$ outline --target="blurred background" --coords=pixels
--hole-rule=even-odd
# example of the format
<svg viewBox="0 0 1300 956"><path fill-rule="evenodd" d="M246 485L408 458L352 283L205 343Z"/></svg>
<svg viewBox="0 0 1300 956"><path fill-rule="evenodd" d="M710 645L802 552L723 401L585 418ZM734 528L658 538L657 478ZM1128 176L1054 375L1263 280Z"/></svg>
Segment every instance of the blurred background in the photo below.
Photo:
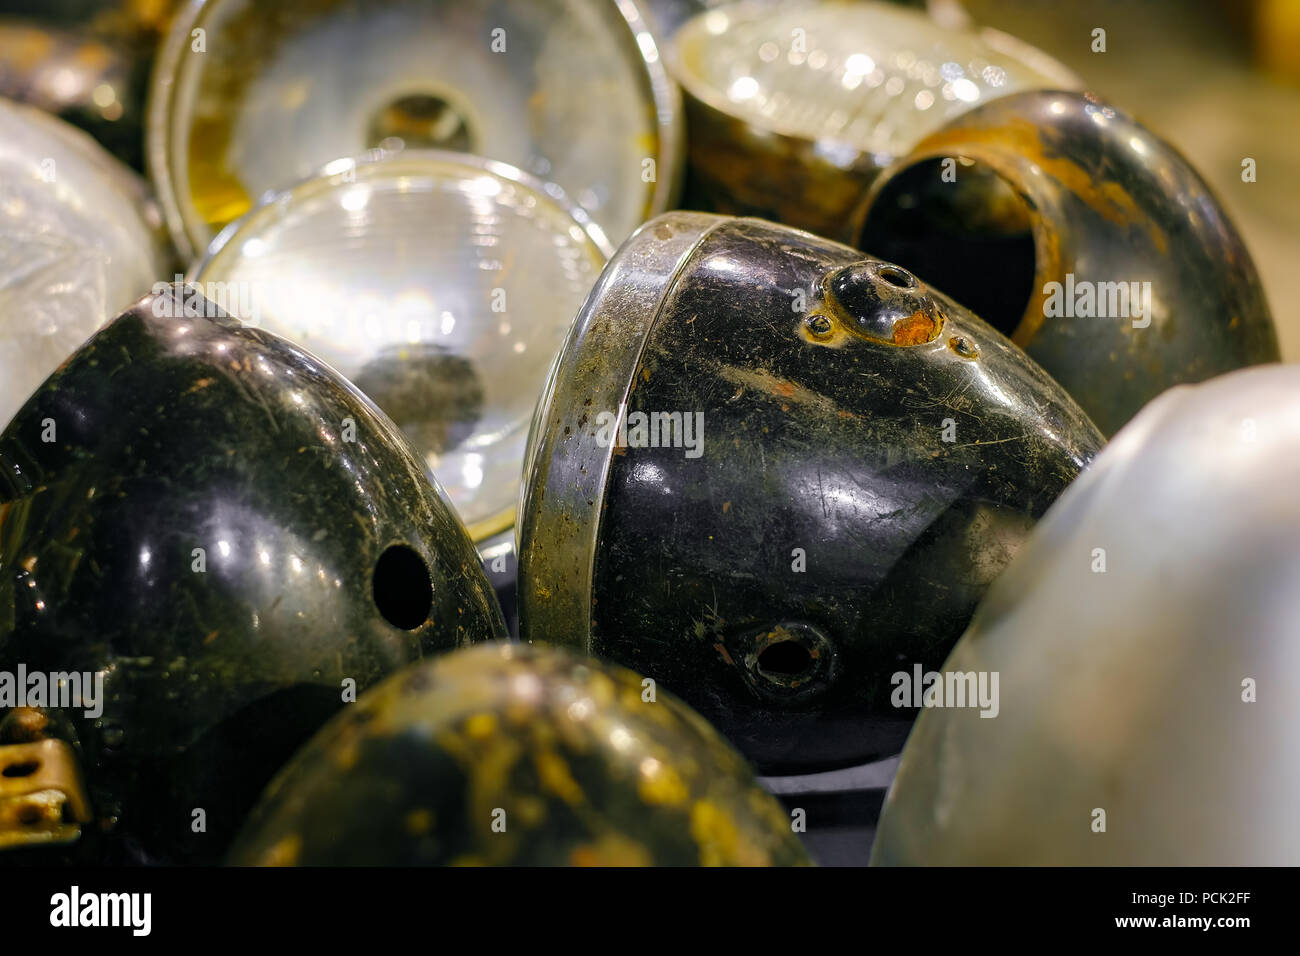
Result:
<svg viewBox="0 0 1300 956"><path fill-rule="evenodd" d="M1261 273L1277 324L1284 359L1300 359L1300 217L1300 0L1089 0L1064 4L1050 0L900 0L906 6L929 9L938 20L969 20L1009 32L1057 57L1100 93L1173 142L1211 184L1242 231ZM34 102L87 128L117 156L137 168L142 168L141 118L131 104L141 100L151 56L179 0L0 0L0 95ZM674 25L696 11L724 5L718 0L639 0L649 14ZM1243 183L1240 164L1246 156L1257 160L1257 182ZM1092 52L1092 30L1106 29L1106 52Z"/></svg>
<svg viewBox="0 0 1300 956"><path fill-rule="evenodd" d="M1214 189L1242 233L1258 267L1276 322L1283 359L1300 361L1300 118L1300 0L1095 0L1063 4L1048 0L966 0L960 5L976 22L1009 32L1059 58L1094 89L1176 145ZM1092 30L1106 29L1106 53L1091 52ZM1242 159L1256 159L1257 182L1242 182Z"/></svg>

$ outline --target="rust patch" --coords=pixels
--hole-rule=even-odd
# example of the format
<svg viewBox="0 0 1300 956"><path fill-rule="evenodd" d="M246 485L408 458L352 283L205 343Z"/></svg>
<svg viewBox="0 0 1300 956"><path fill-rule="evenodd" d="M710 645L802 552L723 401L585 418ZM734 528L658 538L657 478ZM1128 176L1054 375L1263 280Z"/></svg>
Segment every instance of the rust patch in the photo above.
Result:
<svg viewBox="0 0 1300 956"><path fill-rule="evenodd" d="M1067 269L1063 266L1059 235L1041 216L1042 202L1031 196L1021 169L1030 162L1108 222L1145 231L1158 252L1165 255L1170 247L1167 235L1141 208L1125 188L1113 180L1096 180L1075 162L1062 156L1050 155L1050 144L1045 135L1048 131L1025 119L1016 118L996 126L942 130L924 139L912 153L910 164L956 155L984 163L1005 180L1026 203L1035 240L1036 264L1035 285L1024 315L1010 338L1023 348L1031 342L1045 320L1044 309L1046 294L1042 289L1049 281L1061 281Z"/></svg>
<svg viewBox="0 0 1300 956"><path fill-rule="evenodd" d="M952 336L948 341L948 346L951 351L964 358L971 359L978 358L979 352L978 348L968 339L963 336Z"/></svg>
<svg viewBox="0 0 1300 956"><path fill-rule="evenodd" d="M818 410L825 414L840 417L857 417L851 413L845 413L832 400L825 396L774 374L764 369L752 369L726 365L719 367L718 372L722 378L744 389L752 389L781 401L789 401Z"/></svg>
<svg viewBox="0 0 1300 956"><path fill-rule="evenodd" d="M1078 164L1062 156L1049 155L1045 147L1044 130L1027 120L1016 118L998 126L940 131L927 138L917 148L917 153L952 152L987 163L1014 185L1013 166L1027 160L1032 162L1108 221L1120 225L1137 226L1146 230L1158 250L1163 253L1168 251L1168 239L1162 230L1144 214L1130 194L1114 180L1095 180ZM1009 161L1004 154L1009 150L1014 158Z"/></svg>
<svg viewBox="0 0 1300 956"><path fill-rule="evenodd" d="M215 379L211 377L205 377L198 380L187 390L185 394L191 394L207 387L214 383Z"/></svg>
<svg viewBox="0 0 1300 956"><path fill-rule="evenodd" d="M1029 344L1042 326L1046 318L1045 309L1047 294L1045 287L1047 282L1061 279L1064 273L1058 235L1054 230L1048 229L1039 216L1032 214L1037 261L1035 283L1024 315L1011 336L1012 341L1023 348Z"/></svg>
<svg viewBox="0 0 1300 956"><path fill-rule="evenodd" d="M893 327L893 341L895 345L905 346L923 344L930 341L936 336L938 329L935 320L921 311L916 311L911 315L896 322Z"/></svg>

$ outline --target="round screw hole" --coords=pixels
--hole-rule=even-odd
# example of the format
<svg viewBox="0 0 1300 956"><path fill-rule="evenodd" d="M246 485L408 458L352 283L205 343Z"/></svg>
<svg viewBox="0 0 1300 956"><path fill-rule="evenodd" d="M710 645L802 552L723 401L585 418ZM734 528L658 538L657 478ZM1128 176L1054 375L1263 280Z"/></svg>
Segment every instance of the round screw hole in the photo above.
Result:
<svg viewBox="0 0 1300 956"><path fill-rule="evenodd" d="M0 775L9 778L17 778L30 776L36 773L40 767L40 761L28 761L23 763L11 764L0 771Z"/></svg>
<svg viewBox="0 0 1300 956"><path fill-rule="evenodd" d="M808 648L797 641L787 640L772 644L762 650L758 656L757 663L760 673L769 678L784 681L796 678L808 672L814 663Z"/></svg>
<svg viewBox="0 0 1300 956"><path fill-rule="evenodd" d="M899 289L913 289L916 285L916 280L909 272L895 266L884 266L878 270L878 275L881 280Z"/></svg>
<svg viewBox="0 0 1300 956"><path fill-rule="evenodd" d="M428 618L432 608L433 592L429 571L419 554L406 545L393 545L383 553L376 564L372 579L374 600L377 608L385 619L396 627L406 630L413 630L421 626Z"/></svg>

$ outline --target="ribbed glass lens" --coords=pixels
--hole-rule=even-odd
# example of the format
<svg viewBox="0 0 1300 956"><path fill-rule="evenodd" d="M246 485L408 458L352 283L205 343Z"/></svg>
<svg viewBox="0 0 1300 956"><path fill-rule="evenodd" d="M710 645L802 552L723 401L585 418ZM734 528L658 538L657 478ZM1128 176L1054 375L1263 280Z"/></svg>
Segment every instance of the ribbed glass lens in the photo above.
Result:
<svg viewBox="0 0 1300 956"><path fill-rule="evenodd" d="M0 100L0 429L4 426L41 382L107 320L150 291L153 282L165 277L166 265L155 227L147 220L141 183L88 136L38 111Z"/></svg>
<svg viewBox="0 0 1300 956"><path fill-rule="evenodd" d="M687 23L674 38L677 77L693 96L758 128L823 143L832 162L836 143L847 150L846 160L858 152L880 155L882 165L955 116L984 101L1023 89L1078 85L1072 74L1049 57L1000 33L946 29L919 12L873 2L827 2L780 8L742 4L702 13Z"/></svg>
<svg viewBox="0 0 1300 956"><path fill-rule="evenodd" d="M602 269L605 252L565 206L535 186L509 178L491 164L473 165L452 155L407 154L374 163L340 164L345 170L304 183L260 207L228 233L195 278L204 292L246 322L268 328L313 352L354 382L402 428L448 493L476 540L509 527L517 497L528 426L548 371L572 319Z"/></svg>

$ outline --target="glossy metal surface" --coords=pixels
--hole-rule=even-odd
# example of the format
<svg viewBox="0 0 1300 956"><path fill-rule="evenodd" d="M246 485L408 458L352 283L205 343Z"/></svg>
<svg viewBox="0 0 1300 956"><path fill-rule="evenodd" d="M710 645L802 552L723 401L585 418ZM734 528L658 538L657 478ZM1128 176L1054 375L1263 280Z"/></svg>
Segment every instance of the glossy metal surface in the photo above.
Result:
<svg viewBox="0 0 1300 956"><path fill-rule="evenodd" d="M330 164L331 173L267 198L257 209L221 234L194 277L210 296L225 294L231 312L308 348L352 381L398 423L447 492L477 542L513 526L528 424L556 351L612 249L601 231L557 191L505 165L456 154L415 152L371 162Z"/></svg>
<svg viewBox="0 0 1300 956"><path fill-rule="evenodd" d="M574 326L534 421L520 523L521 638L565 640L590 653L632 667L686 699L769 773L824 769L898 752L913 713L890 707L890 677L902 661L938 664L961 632L979 599L1040 515L1102 443L1095 427L1046 374L991 328L901 270L832 242L759 221L674 212L647 223L613 258ZM693 458L681 446L615 447L600 425L626 405L625 422L637 413L703 414L704 444Z"/></svg>
<svg viewBox="0 0 1300 956"><path fill-rule="evenodd" d="M555 0L506 4L485 0L318 0L309 3L197 0L177 17L155 73L149 124L148 159L177 245L198 253L220 227L244 213L265 190L285 188L336 159L400 141L410 148L456 149L508 162L564 189L617 242L673 200L680 162L679 95L664 71L655 43L631 0ZM194 52L192 32L205 31L205 52Z"/></svg>
<svg viewBox="0 0 1300 956"><path fill-rule="evenodd" d="M1045 517L1024 549L992 590L943 670L1000 672L1000 713L990 720L969 709L934 709L921 714L908 742L879 827L872 861L881 864L1175 865L1297 865L1300 856L1300 647L1296 639L1300 608L1300 501L1272 491L1300 483L1300 367L1278 366L1234 372L1201 385L1175 389L1153 402L1122 430ZM1096 831L1097 810L1105 811L1105 832ZM1098 548L1104 549L1105 572L1097 573Z"/></svg>
<svg viewBox="0 0 1300 956"><path fill-rule="evenodd" d="M692 185L717 211L760 215L837 239L848 239L852 211L874 175L946 121L975 105L1022 89L1075 87L1079 82L1067 69L1045 54L997 31L956 29L939 25L923 13L887 3L825 1L772 8L767 4L741 3L706 12L687 22L672 40L671 70L686 92Z"/></svg>
<svg viewBox="0 0 1300 956"><path fill-rule="evenodd" d="M393 423L320 359L265 331L241 328L232 318L202 318L203 301L166 295L148 298L104 328L43 385L0 437L0 672L88 672L103 676L102 715L51 707L49 735L76 746L96 818L72 847L31 850L28 862L200 862L218 860L256 795L296 748L342 705L349 680L359 692L412 660L504 634L500 613L468 536ZM193 808L205 810L206 832L193 831Z"/></svg>
<svg viewBox="0 0 1300 956"><path fill-rule="evenodd" d="M1279 359L1276 334L1258 275L1244 243L1209 187L1174 148L1139 123L1088 94L1036 92L1005 98L968 113L928 138L875 183L859 216L855 245L906 266L1008 334L1065 387L1106 434L1113 434L1147 402L1172 385L1199 381L1236 368ZM944 163L949 163L956 181L944 181ZM1143 311L1122 303L1145 298Z"/></svg>
<svg viewBox="0 0 1300 956"><path fill-rule="evenodd" d="M324 728L271 785L232 853L232 863L248 865L712 865L789 865L809 862L783 808L759 787L745 761L698 715L662 691L649 692L640 676L552 649L500 645L481 647L410 667L367 695Z"/></svg>
<svg viewBox="0 0 1300 956"><path fill-rule="evenodd" d="M85 134L35 109L0 100L0 426L7 422L42 381L103 323L147 292L169 267L155 212L147 204L143 184Z"/></svg>

